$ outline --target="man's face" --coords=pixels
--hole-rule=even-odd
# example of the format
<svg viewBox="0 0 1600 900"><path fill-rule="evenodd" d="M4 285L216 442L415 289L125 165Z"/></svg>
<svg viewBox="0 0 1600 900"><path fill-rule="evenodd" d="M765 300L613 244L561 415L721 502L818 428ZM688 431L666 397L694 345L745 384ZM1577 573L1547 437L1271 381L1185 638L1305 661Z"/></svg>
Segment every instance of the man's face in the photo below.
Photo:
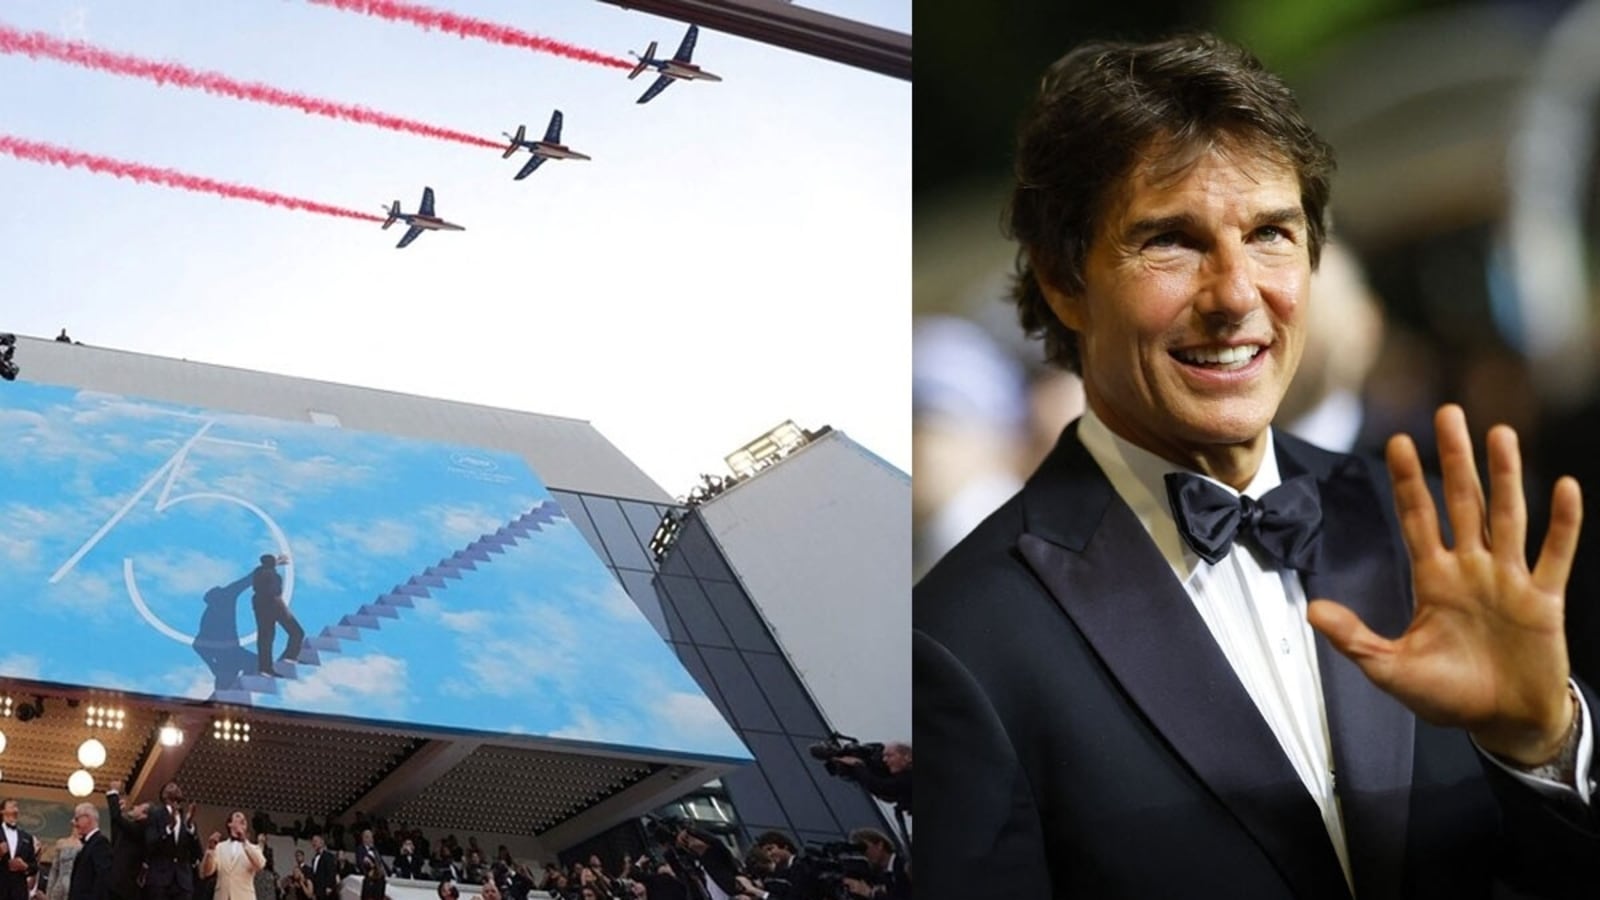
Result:
<svg viewBox="0 0 1600 900"><path fill-rule="evenodd" d="M374 840L373 833L370 829L362 831L361 837L362 843L367 846L371 846Z"/></svg>
<svg viewBox="0 0 1600 900"><path fill-rule="evenodd" d="M324 845L322 837L319 835L314 835L311 839L311 847L314 854L322 851Z"/></svg>
<svg viewBox="0 0 1600 900"><path fill-rule="evenodd" d="M95 829L95 823L92 817L86 813L79 812L74 814L73 823L75 832L80 839L87 839L88 835Z"/></svg>
<svg viewBox="0 0 1600 900"><path fill-rule="evenodd" d="M240 811L235 811L230 816L228 822L229 829L231 833L242 836L246 833L247 827L247 820L244 813Z"/></svg>
<svg viewBox="0 0 1600 900"><path fill-rule="evenodd" d="M887 869L892 851L884 846L873 841L866 841L864 855L874 868L881 870Z"/></svg>
<svg viewBox="0 0 1600 900"><path fill-rule="evenodd" d="M411 840L404 841L401 848L402 853L407 854L412 854L414 851L414 846Z"/></svg>
<svg viewBox="0 0 1600 900"><path fill-rule="evenodd" d="M1213 148L1176 174L1142 163L1111 197L1084 264L1085 289L1077 296L1046 288L1053 311L1079 335L1085 392L1090 406L1114 433L1171 461L1185 462L1226 445L1258 446L1298 365L1304 343L1304 324L1310 274L1309 239L1298 182L1291 167L1253 160L1243 152Z"/></svg>
<svg viewBox="0 0 1600 900"><path fill-rule="evenodd" d="M19 813L17 801L8 800L0 808L0 819L3 819L5 824L15 827L17 823Z"/></svg>
<svg viewBox="0 0 1600 900"><path fill-rule="evenodd" d="M902 748L897 745L886 746L883 752L883 761L886 768L892 773L899 773L908 767L909 759Z"/></svg>
<svg viewBox="0 0 1600 900"><path fill-rule="evenodd" d="M304 863L305 857L304 851L300 850L295 850L295 860L297 865L300 865Z"/></svg>
<svg viewBox="0 0 1600 900"><path fill-rule="evenodd" d="M161 795L164 802L170 805L176 806L182 804L183 800L183 795L182 790L176 782L170 782L163 787Z"/></svg>
<svg viewBox="0 0 1600 900"><path fill-rule="evenodd" d="M782 845L778 844L766 844L761 846L775 863L782 865L787 864L792 857L792 855L788 849Z"/></svg>

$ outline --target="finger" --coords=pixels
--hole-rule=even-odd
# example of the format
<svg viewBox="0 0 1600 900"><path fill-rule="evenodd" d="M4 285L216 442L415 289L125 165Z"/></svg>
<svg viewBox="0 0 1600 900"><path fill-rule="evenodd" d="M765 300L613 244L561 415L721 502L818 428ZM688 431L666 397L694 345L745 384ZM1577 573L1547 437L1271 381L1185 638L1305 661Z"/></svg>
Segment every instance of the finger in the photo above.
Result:
<svg viewBox="0 0 1600 900"><path fill-rule="evenodd" d="M1381 688L1387 688L1393 669L1394 643L1371 631L1353 611L1334 601L1319 599L1309 603L1307 617L1312 627L1325 636L1335 649L1355 663L1374 684Z"/></svg>
<svg viewBox="0 0 1600 900"><path fill-rule="evenodd" d="M1490 502L1489 509L1491 550L1500 564L1514 566L1518 571L1526 566L1527 510L1522 481L1522 468L1517 435L1510 426L1498 425L1490 430L1487 438L1490 476Z"/></svg>
<svg viewBox="0 0 1600 900"><path fill-rule="evenodd" d="M1454 547L1459 550L1481 549L1484 543L1484 501L1464 412L1456 404L1446 404L1436 413L1435 425L1444 484L1445 503L1454 535Z"/></svg>
<svg viewBox="0 0 1600 900"><path fill-rule="evenodd" d="M1576 553L1582 518L1581 490L1576 480L1567 475L1558 480L1553 492L1551 518L1538 560L1532 572L1532 582L1538 590L1563 596Z"/></svg>
<svg viewBox="0 0 1600 900"><path fill-rule="evenodd" d="M1429 490L1415 445L1409 436L1401 434L1394 437L1388 442L1386 456L1395 494L1395 504L1404 540L1414 559L1444 551L1433 496Z"/></svg>

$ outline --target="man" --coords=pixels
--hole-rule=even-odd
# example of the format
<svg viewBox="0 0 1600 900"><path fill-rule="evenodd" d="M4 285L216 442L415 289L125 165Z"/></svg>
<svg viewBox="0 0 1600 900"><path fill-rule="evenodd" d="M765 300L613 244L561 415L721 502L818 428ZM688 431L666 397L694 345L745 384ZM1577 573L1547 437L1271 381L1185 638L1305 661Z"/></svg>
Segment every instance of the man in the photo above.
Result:
<svg viewBox="0 0 1600 900"><path fill-rule="evenodd" d="M869 881L847 876L842 880L847 892L853 896L886 900L911 900L912 894L910 878L906 870L904 859L896 853L894 845L885 834L873 828L860 828L850 832L849 841L864 848L863 853L875 876Z"/></svg>
<svg viewBox="0 0 1600 900"><path fill-rule="evenodd" d="M73 820L74 831L83 844L74 859L68 891L68 900L109 900L111 887L113 855L109 840L99 827L99 811L90 803L79 803L75 809Z"/></svg>
<svg viewBox="0 0 1600 900"><path fill-rule="evenodd" d="M395 856L392 871L393 876L399 878L416 879L422 876L423 861L417 856L414 844L409 837L402 841L399 851Z"/></svg>
<svg viewBox="0 0 1600 900"><path fill-rule="evenodd" d="M322 835L318 834L311 837L310 878L314 894L315 900L335 900L338 894L339 879L336 860L333 853L327 850Z"/></svg>
<svg viewBox="0 0 1600 900"><path fill-rule="evenodd" d="M19 809L16 799L7 798L0 805L0 833L3 833L4 845L0 850L0 900L28 900L32 891L32 882L37 873L37 845L33 836L18 825Z"/></svg>
<svg viewBox="0 0 1600 900"><path fill-rule="evenodd" d="M384 869L384 875L390 874L388 868L383 861L375 846L373 829L367 828L361 831L359 841L355 851L355 866L357 873L365 876L369 867L375 865Z"/></svg>
<svg viewBox="0 0 1600 900"><path fill-rule="evenodd" d="M758 900L789 900L793 895L793 867L797 849L795 843L786 835L777 831L767 831L757 836L755 845L771 861L772 869L761 877L759 887L743 875L737 877L742 893Z"/></svg>
<svg viewBox="0 0 1600 900"><path fill-rule="evenodd" d="M273 668L272 653L276 627L281 624L287 636L287 642L281 660L298 660L305 635L303 629L289 609L283 598L283 581L276 569L276 565L288 563L287 557L277 557L271 554L264 554L259 557L259 565L252 573L252 607L255 614L257 633L257 660L260 673L271 676L276 674Z"/></svg>
<svg viewBox="0 0 1600 900"><path fill-rule="evenodd" d="M683 825L678 830L676 836L676 846L692 855L700 871L692 873L678 873L682 878L686 874L690 877L698 878L706 896L713 900L724 900L738 896L742 890L738 880L741 874L739 863L726 843L709 833Z"/></svg>
<svg viewBox="0 0 1600 900"><path fill-rule="evenodd" d="M143 889L143 900L192 900L195 888L195 865L202 852L194 821L194 803L185 803L183 791L176 782L169 782L161 789L160 802L151 804L147 811L144 835L146 868Z"/></svg>
<svg viewBox="0 0 1600 900"><path fill-rule="evenodd" d="M1486 897L1501 880L1537 895L1592 892L1600 851L1590 802L1594 699L1570 682L1562 616L1563 592L1581 520L1579 489L1569 478L1556 485L1546 539L1530 571L1516 434L1503 427L1490 430L1486 500L1460 408L1444 407L1435 419L1452 544L1447 544L1412 441L1390 442L1387 473L1268 429L1303 347L1307 285L1324 238L1332 153L1304 122L1287 87L1241 50L1202 35L1146 45L1098 44L1077 49L1052 66L1020 135L1010 225L1022 248L1016 294L1025 329L1043 334L1050 358L1081 373L1088 408L1024 487L918 583L913 604L914 719L924 785L916 878L927 897Z"/></svg>
<svg viewBox="0 0 1600 900"><path fill-rule="evenodd" d="M887 775L877 772L861 758L856 756L838 756L834 761L844 767L839 772L859 783L876 798L895 805L898 812L905 815L912 814L912 745L900 742L885 743L882 753L883 766Z"/></svg>
<svg viewBox="0 0 1600 900"><path fill-rule="evenodd" d="M241 811L233 811L226 823L226 841L217 832L210 835L206 852L201 862L200 873L202 878L215 877L214 900L257 900L255 890L255 874L267 866L263 850L249 838L247 816Z"/></svg>
<svg viewBox="0 0 1600 900"><path fill-rule="evenodd" d="M112 862L108 891L111 900L139 900L141 893L139 880L145 857L145 824L149 807L148 803L138 804L126 813L121 809L121 783L115 783L107 789L108 812L111 829Z"/></svg>

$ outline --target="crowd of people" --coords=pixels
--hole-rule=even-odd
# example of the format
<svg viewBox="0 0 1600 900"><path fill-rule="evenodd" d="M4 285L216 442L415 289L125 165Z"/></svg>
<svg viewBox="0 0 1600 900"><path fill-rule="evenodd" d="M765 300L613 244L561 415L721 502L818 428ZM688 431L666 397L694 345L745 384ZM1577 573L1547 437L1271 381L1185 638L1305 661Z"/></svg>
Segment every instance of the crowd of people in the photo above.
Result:
<svg viewBox="0 0 1600 900"><path fill-rule="evenodd" d="M650 851L606 865L598 854L564 867L552 861L539 868L517 860L503 843L490 858L472 836L463 844L450 834L431 842L423 832L356 815L351 825L308 817L282 829L266 815L232 811L221 829L205 832L197 825L195 806L176 783L168 783L157 800L124 807L120 784L106 790L105 833L101 833L101 810L89 802L77 805L73 834L57 843L42 873L37 839L17 828L17 801L6 800L0 811L0 879L7 888L0 900L339 900L346 878L361 878L361 900L390 900L389 879L435 881L439 900L460 900L463 893L487 900L528 900L539 892L558 900L770 900L851 897L897 900L911 897L908 862L891 837L873 829L857 829L847 842L808 855L788 836L774 830L761 835L742 861L724 840L683 823L653 826ZM293 861L279 868L269 836L289 836L295 843Z"/></svg>

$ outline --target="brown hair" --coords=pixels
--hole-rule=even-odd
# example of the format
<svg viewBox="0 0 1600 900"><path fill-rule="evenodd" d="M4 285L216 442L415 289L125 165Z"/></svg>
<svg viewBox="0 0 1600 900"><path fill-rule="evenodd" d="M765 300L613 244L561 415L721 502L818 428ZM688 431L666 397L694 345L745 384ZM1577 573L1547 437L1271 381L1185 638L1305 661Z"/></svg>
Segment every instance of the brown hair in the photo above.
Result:
<svg viewBox="0 0 1600 900"><path fill-rule="evenodd" d="M1151 43L1093 42L1075 48L1049 67L1018 131L1014 187L1007 214L1007 233L1020 244L1012 296L1025 332L1044 339L1046 357L1070 371L1080 371L1077 335L1052 312L1039 285L1041 281L1069 294L1083 290L1085 259L1110 200L1140 164L1153 159L1177 173L1213 147L1282 163L1296 171L1308 228L1311 265L1316 267L1326 235L1326 213L1334 164L1332 148L1307 125L1288 86L1244 49L1207 34L1186 34Z"/></svg>

